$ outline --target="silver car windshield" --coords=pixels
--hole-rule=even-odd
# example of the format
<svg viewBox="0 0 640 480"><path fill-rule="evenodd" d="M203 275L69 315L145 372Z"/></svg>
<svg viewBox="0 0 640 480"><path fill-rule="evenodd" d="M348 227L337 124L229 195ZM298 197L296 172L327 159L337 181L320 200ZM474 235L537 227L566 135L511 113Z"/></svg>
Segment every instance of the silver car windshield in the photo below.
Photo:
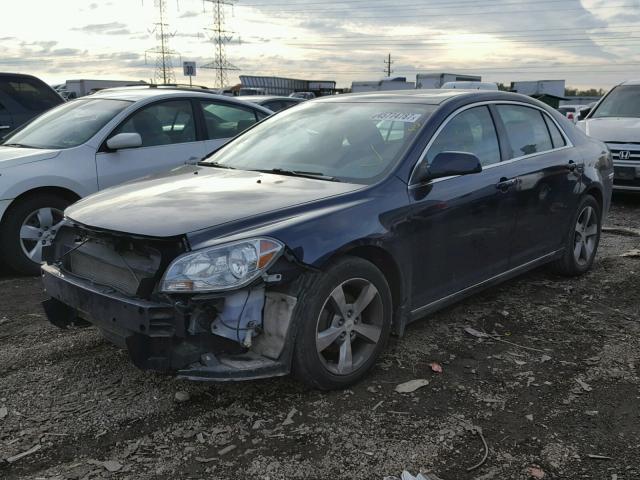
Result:
<svg viewBox="0 0 640 480"><path fill-rule="evenodd" d="M606 96L591 116L591 118L608 117L640 117L640 85L624 85L617 87Z"/></svg>
<svg viewBox="0 0 640 480"><path fill-rule="evenodd" d="M2 144L35 148L50 149L62 149L71 148L83 144L94 135L116 115L132 103L128 101L107 99L87 99L76 100L63 104L44 113L25 126L6 138Z"/></svg>
<svg viewBox="0 0 640 480"><path fill-rule="evenodd" d="M239 137L207 159L203 164L245 170L272 171L276 173L300 174L355 183L370 184L385 176L402 156L437 106L421 104L377 103L309 102L271 117Z"/></svg>

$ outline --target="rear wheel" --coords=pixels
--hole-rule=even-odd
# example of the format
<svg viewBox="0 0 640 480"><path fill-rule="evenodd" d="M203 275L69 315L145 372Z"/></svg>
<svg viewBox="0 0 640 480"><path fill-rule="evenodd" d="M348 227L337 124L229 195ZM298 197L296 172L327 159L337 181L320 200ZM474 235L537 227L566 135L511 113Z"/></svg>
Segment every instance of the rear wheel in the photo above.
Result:
<svg viewBox="0 0 640 480"><path fill-rule="evenodd" d="M302 299L298 314L301 322L296 340L293 368L296 377L308 385L325 390L343 388L359 380L371 368L386 342L390 331L392 308L390 291L384 275L372 264L362 259L348 257L336 263L317 279Z"/></svg>
<svg viewBox="0 0 640 480"><path fill-rule="evenodd" d="M2 246L3 258L8 265L19 273L38 276L42 259L42 248L52 242L63 219L63 211L71 202L61 197L50 194L43 194L33 196L20 200L7 211L0 232L0 242Z"/></svg>
<svg viewBox="0 0 640 480"><path fill-rule="evenodd" d="M572 221L572 227L568 233L563 256L553 264L554 271L563 275L573 276L580 275L588 271L593 264L599 243L601 231L601 207L592 195L586 195L580 202Z"/></svg>

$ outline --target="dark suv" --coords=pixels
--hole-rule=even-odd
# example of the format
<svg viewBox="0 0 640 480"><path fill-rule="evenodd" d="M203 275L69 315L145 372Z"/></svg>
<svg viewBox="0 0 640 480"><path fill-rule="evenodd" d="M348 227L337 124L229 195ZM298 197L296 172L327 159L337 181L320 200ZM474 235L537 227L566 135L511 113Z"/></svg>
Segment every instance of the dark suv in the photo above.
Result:
<svg viewBox="0 0 640 480"><path fill-rule="evenodd" d="M62 98L54 90L41 80L31 75L8 73L0 73L0 138L6 136L9 132L22 125L41 113L64 102Z"/></svg>

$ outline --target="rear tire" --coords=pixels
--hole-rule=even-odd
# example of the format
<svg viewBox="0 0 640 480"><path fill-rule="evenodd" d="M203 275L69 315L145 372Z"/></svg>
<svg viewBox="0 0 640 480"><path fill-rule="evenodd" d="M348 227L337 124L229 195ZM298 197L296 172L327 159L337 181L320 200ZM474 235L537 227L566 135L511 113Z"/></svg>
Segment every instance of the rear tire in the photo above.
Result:
<svg viewBox="0 0 640 480"><path fill-rule="evenodd" d="M386 344L390 332L392 316L392 298L388 284L383 274L372 263L356 257L346 257L333 264L316 278L300 297L296 316L299 322L295 343L293 363L293 372L296 378L309 386L323 390L342 389L360 380L373 365Z"/></svg>
<svg viewBox="0 0 640 480"><path fill-rule="evenodd" d="M40 275L42 239L49 241L54 238L57 225L62 219L62 211L73 202L62 197L49 193L30 196L13 204L6 213L0 229L0 243L3 259L7 265L18 273L26 275Z"/></svg>
<svg viewBox="0 0 640 480"><path fill-rule="evenodd" d="M572 219L565 243L563 256L550 265L557 274L568 276L577 276L586 273L592 266L596 255L601 233L602 220L601 207L594 197L586 194L581 200Z"/></svg>

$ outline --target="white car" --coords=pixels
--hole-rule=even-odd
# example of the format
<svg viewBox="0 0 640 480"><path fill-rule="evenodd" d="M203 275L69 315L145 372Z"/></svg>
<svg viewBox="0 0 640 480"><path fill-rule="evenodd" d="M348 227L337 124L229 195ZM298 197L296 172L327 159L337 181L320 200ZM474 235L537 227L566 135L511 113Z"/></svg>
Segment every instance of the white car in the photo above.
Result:
<svg viewBox="0 0 640 480"><path fill-rule="evenodd" d="M578 121L579 114L582 109L586 108L586 105L560 105L557 110L566 117L574 123Z"/></svg>
<svg viewBox="0 0 640 480"><path fill-rule="evenodd" d="M634 192L640 192L640 80L631 80L616 86L605 95L589 112L585 119L578 122L577 126L588 135L606 143L613 156L614 170L614 190Z"/></svg>
<svg viewBox="0 0 640 480"><path fill-rule="evenodd" d="M159 171L167 170L185 163L195 163L236 135L273 113L266 108L221 96L194 90L141 87L131 87L103 91L53 108L5 138L0 146L0 259L20 273L37 274L42 257L42 250L53 239L66 207L80 198L105 188Z"/></svg>

